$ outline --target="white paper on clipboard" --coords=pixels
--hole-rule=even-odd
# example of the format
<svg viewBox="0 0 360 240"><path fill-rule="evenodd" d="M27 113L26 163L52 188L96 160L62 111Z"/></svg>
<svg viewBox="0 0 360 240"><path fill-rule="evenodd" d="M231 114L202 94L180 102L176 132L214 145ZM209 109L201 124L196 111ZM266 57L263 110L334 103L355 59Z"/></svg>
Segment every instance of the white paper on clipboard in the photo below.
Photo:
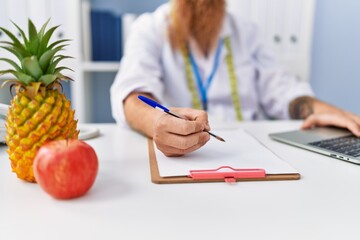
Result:
<svg viewBox="0 0 360 240"><path fill-rule="evenodd" d="M299 172L282 160L247 132L242 129L238 129L236 130L214 130L215 133L225 139L227 142L220 142L213 138L204 146L196 151L181 157L167 157L154 146L157 161L159 170L159 175L162 177L169 177L188 176L191 169L192 170L204 170L215 169L224 166L229 166L238 169L264 169L267 174L295 174Z"/></svg>

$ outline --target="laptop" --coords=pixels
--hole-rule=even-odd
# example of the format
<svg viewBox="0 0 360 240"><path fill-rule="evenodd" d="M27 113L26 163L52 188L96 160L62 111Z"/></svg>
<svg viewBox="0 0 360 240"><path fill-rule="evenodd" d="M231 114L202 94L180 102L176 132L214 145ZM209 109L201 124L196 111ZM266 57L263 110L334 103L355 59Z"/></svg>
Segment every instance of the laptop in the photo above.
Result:
<svg viewBox="0 0 360 240"><path fill-rule="evenodd" d="M351 162L356 164L360 164L360 139L347 130L339 128L331 127L318 127L311 129L303 130L299 130L268 134L272 139L295 146L332 157L345 161Z"/></svg>

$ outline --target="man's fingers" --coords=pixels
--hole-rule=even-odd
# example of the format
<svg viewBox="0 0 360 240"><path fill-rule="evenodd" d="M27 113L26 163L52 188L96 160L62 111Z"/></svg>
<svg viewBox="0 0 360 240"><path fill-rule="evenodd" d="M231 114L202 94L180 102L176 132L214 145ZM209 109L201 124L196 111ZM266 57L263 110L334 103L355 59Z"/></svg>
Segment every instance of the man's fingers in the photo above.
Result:
<svg viewBox="0 0 360 240"><path fill-rule="evenodd" d="M304 129L310 128L314 126L323 126L330 125L331 123L331 119L326 119L328 118L327 115L321 115L313 114L304 120L302 127Z"/></svg>
<svg viewBox="0 0 360 240"><path fill-rule="evenodd" d="M208 131L210 129L208 125L207 119L207 115L205 116L204 116L200 113L203 111L188 109L184 109L187 110L191 110L190 113L183 117L186 117L191 116L195 119L191 119L187 118L188 120L175 117L168 114L163 114L158 120L155 124L155 127L156 131L154 132L160 132L163 130L170 133L181 135L188 135L194 133L200 132L206 130ZM194 114L197 113L201 115L201 116Z"/></svg>
<svg viewBox="0 0 360 240"><path fill-rule="evenodd" d="M190 135L184 136L173 134L166 134L166 136L158 136L161 138L154 138L154 140L157 144L158 148L164 148L168 147L174 149L178 149L178 153L185 154L181 152L183 151L187 151L185 150L190 149L194 146L200 144L201 146L205 144L210 139L210 135L206 132L201 132L199 133L192 134Z"/></svg>
<svg viewBox="0 0 360 240"><path fill-rule="evenodd" d="M182 145L181 148L176 147L168 145L158 144L157 143L157 148L167 156L170 157L181 156L187 154L196 150L200 148L208 142L210 137L209 134L204 132L205 133L201 133L201 139L195 144L186 148L187 144L186 145Z"/></svg>
<svg viewBox="0 0 360 240"><path fill-rule="evenodd" d="M360 117L350 112L347 112L345 113L347 117L351 118L353 120L359 125L360 125Z"/></svg>
<svg viewBox="0 0 360 240"><path fill-rule="evenodd" d="M312 128L310 127L317 126L335 126L339 127L346 128L352 132L355 135L360 137L360 125L355 121L351 118L348 117L344 115L326 114L313 114L308 117L304 122L302 126L303 129Z"/></svg>
<svg viewBox="0 0 360 240"><path fill-rule="evenodd" d="M206 127L204 123L195 121L185 120L168 115L163 117L167 119L162 119L162 120L158 122L156 128L160 130L159 131L163 130L169 133L186 136L195 133L200 132L206 129Z"/></svg>
<svg viewBox="0 0 360 240"><path fill-rule="evenodd" d="M172 111L185 118L196 122L200 122L204 124L205 126L205 130L209 131L210 129L210 127L208 121L208 116L206 112L202 110L198 110L189 108L171 108L171 112Z"/></svg>

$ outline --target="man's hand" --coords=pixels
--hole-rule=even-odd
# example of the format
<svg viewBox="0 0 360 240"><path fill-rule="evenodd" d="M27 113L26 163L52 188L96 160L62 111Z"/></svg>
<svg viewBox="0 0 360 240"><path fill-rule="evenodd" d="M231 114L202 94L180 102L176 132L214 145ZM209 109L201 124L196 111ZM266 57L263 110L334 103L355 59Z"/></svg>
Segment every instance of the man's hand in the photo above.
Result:
<svg viewBox="0 0 360 240"><path fill-rule="evenodd" d="M158 149L163 152L167 156L180 156L191 152L203 146L210 138L210 134L204 130L208 131L210 130L207 113L203 111L186 108L172 108L172 111L178 115L180 115L185 119L180 119L148 106L138 99L138 95L140 94L152 99L156 100L152 95L144 92L140 93L134 92L129 95L124 102L124 110L127 121L132 128L153 139L156 144Z"/></svg>
<svg viewBox="0 0 360 240"><path fill-rule="evenodd" d="M171 111L186 118L187 120L177 118L164 113L158 117L154 124L153 137L158 149L163 152L167 156L180 156L196 150L203 146L210 138L209 133L203 131L205 130L210 131L208 123L207 113L203 111L186 108L172 108Z"/></svg>
<svg viewBox="0 0 360 240"><path fill-rule="evenodd" d="M295 99L290 103L289 108L290 117L293 119L305 119L302 128L305 129L310 128L316 126L333 126L345 128L352 132L356 136L360 137L360 116L354 114L340 109L327 103L321 101L315 98L307 96L303 96Z"/></svg>
<svg viewBox="0 0 360 240"><path fill-rule="evenodd" d="M301 128L303 129L307 129L316 126L333 126L345 128L352 132L352 133L358 137L360 137L360 117L351 113L345 112L341 113L331 113L313 114L306 118Z"/></svg>

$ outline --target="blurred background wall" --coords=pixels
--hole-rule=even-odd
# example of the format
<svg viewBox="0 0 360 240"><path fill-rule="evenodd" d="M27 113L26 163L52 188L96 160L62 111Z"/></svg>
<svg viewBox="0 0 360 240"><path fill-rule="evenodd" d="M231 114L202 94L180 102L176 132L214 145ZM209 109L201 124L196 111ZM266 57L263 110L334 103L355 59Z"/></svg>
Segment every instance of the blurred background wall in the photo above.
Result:
<svg viewBox="0 0 360 240"><path fill-rule="evenodd" d="M333 104L354 112L360 115L360 62L359 58L360 54L360 29L358 25L360 22L360 1L356 0L347 0L343 1L337 0L316 0L316 5L313 40L312 55L312 68L310 81L317 96Z"/></svg>

